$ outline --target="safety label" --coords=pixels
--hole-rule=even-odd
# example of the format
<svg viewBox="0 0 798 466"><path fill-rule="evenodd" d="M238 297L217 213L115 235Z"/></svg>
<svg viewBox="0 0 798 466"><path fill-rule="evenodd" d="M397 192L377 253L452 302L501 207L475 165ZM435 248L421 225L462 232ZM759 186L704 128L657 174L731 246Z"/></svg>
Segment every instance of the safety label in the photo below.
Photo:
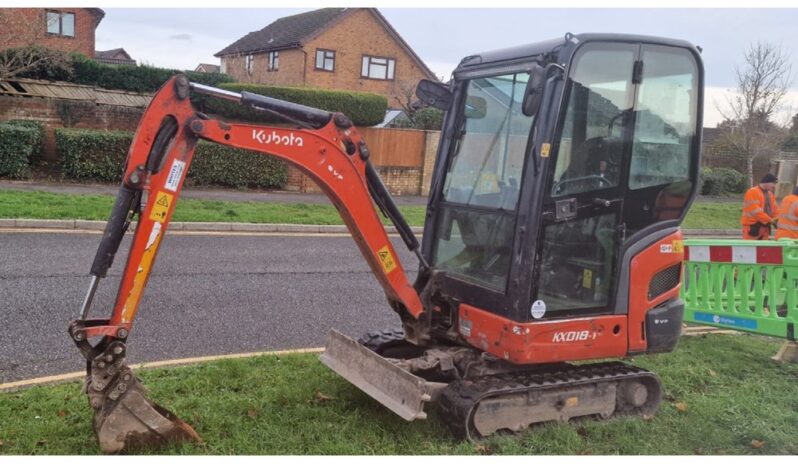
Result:
<svg viewBox="0 0 798 466"><path fill-rule="evenodd" d="M550 156L551 144L549 143L543 143L541 146L541 155L539 155L543 158L547 158Z"/></svg>
<svg viewBox="0 0 798 466"><path fill-rule="evenodd" d="M153 206L149 218L154 221L163 223L164 222L169 209L172 204L173 199L173 195L168 194L163 192L158 192L155 197L156 201Z"/></svg>
<svg viewBox="0 0 798 466"><path fill-rule="evenodd" d="M588 289L592 288L593 276L593 271L590 269L583 269L582 286L583 288L587 288Z"/></svg>
<svg viewBox="0 0 798 466"><path fill-rule="evenodd" d="M377 254L380 260L385 273L389 273L396 268L396 263L388 247L389 246L385 246L378 250Z"/></svg>
<svg viewBox="0 0 798 466"><path fill-rule="evenodd" d="M165 189L176 192L186 166L185 162L178 160L174 160L169 172L167 178L165 185Z"/></svg>
<svg viewBox="0 0 798 466"><path fill-rule="evenodd" d="M531 316L536 319L540 319L545 315L546 309L546 305L544 301L540 300L536 300L531 307Z"/></svg>
<svg viewBox="0 0 798 466"><path fill-rule="evenodd" d="M680 254L684 252L684 244L682 240L674 240L673 243L673 252L676 253L680 253Z"/></svg>

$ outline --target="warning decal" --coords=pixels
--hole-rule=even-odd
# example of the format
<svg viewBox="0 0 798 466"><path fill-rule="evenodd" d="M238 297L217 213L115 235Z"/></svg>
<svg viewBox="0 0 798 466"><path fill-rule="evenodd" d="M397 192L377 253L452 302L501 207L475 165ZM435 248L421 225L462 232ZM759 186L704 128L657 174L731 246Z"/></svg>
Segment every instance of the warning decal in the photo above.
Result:
<svg viewBox="0 0 798 466"><path fill-rule="evenodd" d="M550 156L551 144L549 143L543 143L541 146L541 152L540 156L543 158L547 158Z"/></svg>
<svg viewBox="0 0 798 466"><path fill-rule="evenodd" d="M154 204L150 214L150 219L154 221L164 223L167 213L169 209L172 204L173 199L173 195L168 194L163 192L158 192L155 198L156 200L155 204Z"/></svg>
<svg viewBox="0 0 798 466"><path fill-rule="evenodd" d="M392 271L396 268L396 263L388 247L389 246L385 246L378 250L377 254L381 262L383 268L386 273L390 273Z"/></svg>
<svg viewBox="0 0 798 466"><path fill-rule="evenodd" d="M672 245L673 247L672 249L674 253L683 253L684 251L684 245L683 241L679 240L674 240Z"/></svg>
<svg viewBox="0 0 798 466"><path fill-rule="evenodd" d="M186 165L184 161L176 160L175 159L170 169L164 188L173 192L176 192L178 186L181 180Z"/></svg>
<svg viewBox="0 0 798 466"><path fill-rule="evenodd" d="M591 289L592 288L593 276L593 271L590 269L583 269L582 283L582 287L585 288Z"/></svg>

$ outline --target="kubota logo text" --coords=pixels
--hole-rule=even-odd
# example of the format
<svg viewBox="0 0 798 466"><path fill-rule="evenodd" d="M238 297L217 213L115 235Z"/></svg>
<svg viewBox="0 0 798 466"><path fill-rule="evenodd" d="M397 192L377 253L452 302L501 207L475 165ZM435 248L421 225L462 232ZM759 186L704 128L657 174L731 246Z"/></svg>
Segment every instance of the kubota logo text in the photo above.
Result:
<svg viewBox="0 0 798 466"><path fill-rule="evenodd" d="M555 332L552 341L555 342L564 342L583 341L596 338L596 333L586 330L582 331Z"/></svg>
<svg viewBox="0 0 798 466"><path fill-rule="evenodd" d="M267 133L262 130L257 130L253 129L252 136L253 139L263 144L281 145L303 147L303 138L299 136L295 136L293 132L282 136L272 129L272 133Z"/></svg>

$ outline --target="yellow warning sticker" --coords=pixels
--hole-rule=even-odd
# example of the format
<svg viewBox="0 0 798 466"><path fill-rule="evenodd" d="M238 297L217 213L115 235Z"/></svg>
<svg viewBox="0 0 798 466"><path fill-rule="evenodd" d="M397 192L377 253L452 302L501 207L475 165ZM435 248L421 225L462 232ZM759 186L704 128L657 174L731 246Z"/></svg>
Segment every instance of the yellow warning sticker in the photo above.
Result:
<svg viewBox="0 0 798 466"><path fill-rule="evenodd" d="M588 269L583 269L582 285L584 289L585 288L591 289L592 287L592 278L593 273L592 270Z"/></svg>
<svg viewBox="0 0 798 466"><path fill-rule="evenodd" d="M541 157L546 158L548 158L550 155L551 144L549 143L543 143L541 146Z"/></svg>
<svg viewBox="0 0 798 466"><path fill-rule="evenodd" d="M681 240L674 240L673 243L673 252L676 253L682 253L684 252L684 248L683 241Z"/></svg>
<svg viewBox="0 0 798 466"><path fill-rule="evenodd" d="M377 251L377 254L381 262L383 268L386 274L392 272L396 267L396 263L387 245Z"/></svg>
<svg viewBox="0 0 798 466"><path fill-rule="evenodd" d="M168 194L163 192L158 192L155 197L156 200L151 211L150 215L150 219L154 221L163 223L167 215L168 211L172 204L173 200L173 195Z"/></svg>

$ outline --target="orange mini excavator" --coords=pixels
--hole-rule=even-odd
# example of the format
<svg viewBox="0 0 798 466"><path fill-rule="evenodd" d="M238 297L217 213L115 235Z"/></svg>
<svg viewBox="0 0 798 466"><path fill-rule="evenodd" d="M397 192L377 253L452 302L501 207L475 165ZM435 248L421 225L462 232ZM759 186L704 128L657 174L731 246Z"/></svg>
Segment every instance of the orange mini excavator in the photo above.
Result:
<svg viewBox="0 0 798 466"><path fill-rule="evenodd" d="M346 116L246 92L236 93L188 82L186 76L176 75L158 91L142 118L127 157L122 184L91 270L91 284L78 319L69 325L69 334L87 360L86 390L94 413L93 426L104 452L119 452L134 446L199 438L191 427L145 397L142 385L125 363L126 343L143 293L200 139L275 156L296 167L312 178L336 206L403 328L369 334L357 341L331 330L322 362L406 420L425 419L424 403L437 401L439 415L457 436L473 439L501 431L519 431L534 423L585 416L653 415L661 400L661 384L654 373L620 362L570 363L673 350L680 335L683 307L680 299L682 238L679 226L696 192L702 127L703 71L698 48L686 42L652 37L609 34L568 34L559 39L469 56L460 62L449 85L423 80L416 89L420 101L446 112L433 175L422 244L417 241L373 167L367 144ZM99 278L105 277L133 216L138 222L112 313L109 319L87 319ZM226 123L196 111L190 100L192 93L230 100L285 120L288 125L268 126ZM412 284L382 224L375 204L395 225L404 244L419 257L418 277Z"/></svg>

